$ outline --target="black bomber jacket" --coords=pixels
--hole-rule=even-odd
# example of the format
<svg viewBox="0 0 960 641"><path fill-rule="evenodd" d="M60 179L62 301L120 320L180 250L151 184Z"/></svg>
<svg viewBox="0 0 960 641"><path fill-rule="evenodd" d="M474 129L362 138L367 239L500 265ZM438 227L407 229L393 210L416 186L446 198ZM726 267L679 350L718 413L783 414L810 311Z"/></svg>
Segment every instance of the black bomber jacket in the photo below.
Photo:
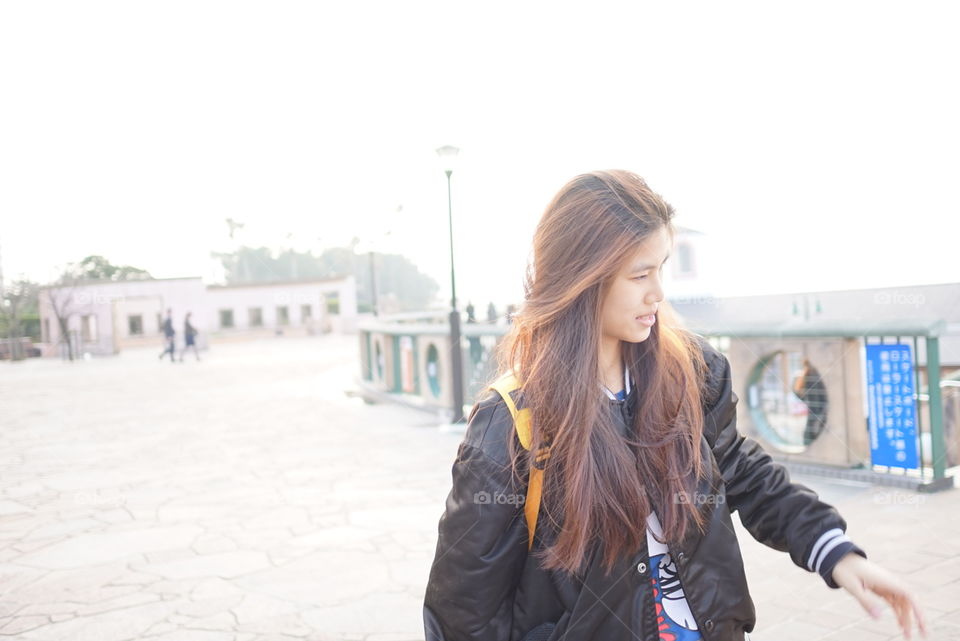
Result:
<svg viewBox="0 0 960 641"><path fill-rule="evenodd" d="M440 521L437 547L426 590L423 611L426 641L574 641L603 640L658 641L658 629L646 543L632 555L622 558L608 575L602 570L602 542L593 545L585 571L575 575L545 570L527 552L528 536L522 501L511 500L526 494L526 481L517 482L511 474L506 439L517 438L510 412L497 392L490 390L470 411L467 429L452 468L452 486ZM867 556L845 536L846 523L839 513L807 487L790 481L788 473L753 440L738 433L736 425L737 396L732 390L729 360L697 334L708 369L703 399L704 429L701 447L708 473L697 488L698 502L709 524L704 534L692 526L685 540L668 544L688 603L703 641L741 641L754 627L756 617L731 516L737 510L744 528L762 544L788 553L796 566L820 573L830 588L837 588L831 577L833 565L848 551ZM609 399L610 409L622 431L630 424L637 391L632 388L625 401ZM533 544L537 549L557 533L548 530L548 520L539 518Z"/></svg>

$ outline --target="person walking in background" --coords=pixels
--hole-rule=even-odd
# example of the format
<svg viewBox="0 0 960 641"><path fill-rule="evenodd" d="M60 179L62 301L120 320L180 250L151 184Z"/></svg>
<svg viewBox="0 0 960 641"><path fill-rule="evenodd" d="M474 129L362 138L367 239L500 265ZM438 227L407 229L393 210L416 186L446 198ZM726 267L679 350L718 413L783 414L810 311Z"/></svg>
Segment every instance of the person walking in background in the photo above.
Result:
<svg viewBox="0 0 960 641"><path fill-rule="evenodd" d="M803 436L803 444L808 445L814 441L822 431L826 424L827 410L827 398L825 385L818 370L812 365L808 359L804 359L802 372L795 379L793 391L805 404L808 410L807 419Z"/></svg>
<svg viewBox="0 0 960 641"><path fill-rule="evenodd" d="M469 352L471 360L471 364L475 366L479 364L482 358L483 352L480 336L467 336L469 347ZM467 315L466 324L476 324L475 309L470 301L466 308Z"/></svg>
<svg viewBox="0 0 960 641"><path fill-rule="evenodd" d="M198 332L194 326L190 323L191 312L188 312L185 317L184 324L184 338L185 344L180 356L180 361L183 362L186 351L192 347L197 361L201 361L195 342L195 338Z"/></svg>
<svg viewBox="0 0 960 641"><path fill-rule="evenodd" d="M172 308L167 308L167 315L161 327L165 338L166 344L164 351L158 357L161 361L165 355L169 353L170 355L171 362L175 362L175 330L173 325L172 312Z"/></svg>

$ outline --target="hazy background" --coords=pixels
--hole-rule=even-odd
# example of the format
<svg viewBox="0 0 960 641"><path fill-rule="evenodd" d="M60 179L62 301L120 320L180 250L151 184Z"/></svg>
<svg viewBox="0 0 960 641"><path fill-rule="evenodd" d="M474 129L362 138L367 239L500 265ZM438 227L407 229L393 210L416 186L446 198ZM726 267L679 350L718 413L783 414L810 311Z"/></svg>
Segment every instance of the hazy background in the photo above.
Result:
<svg viewBox="0 0 960 641"><path fill-rule="evenodd" d="M641 173L678 211L677 223L707 232L724 247L720 295L960 281L958 193L960 38L953 2L662 3L372 2L141 2L5 3L0 6L0 246L5 276L50 281L64 264L92 254L146 269L155 277L200 276L214 283L223 273L210 251L229 251L238 243L318 252L359 238L358 252L372 247L403 254L441 284L440 298L450 298L446 181L433 149L449 143L463 150L452 180L458 299L481 305L522 299L521 280L535 223L557 188L578 172L620 166ZM227 216L246 224L235 241L228 237Z"/></svg>

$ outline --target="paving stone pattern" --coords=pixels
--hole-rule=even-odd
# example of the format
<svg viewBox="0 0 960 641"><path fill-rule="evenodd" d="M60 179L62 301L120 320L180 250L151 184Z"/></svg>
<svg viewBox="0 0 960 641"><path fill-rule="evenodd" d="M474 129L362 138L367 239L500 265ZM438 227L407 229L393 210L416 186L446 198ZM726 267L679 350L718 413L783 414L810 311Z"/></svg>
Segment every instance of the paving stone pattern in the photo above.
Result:
<svg viewBox="0 0 960 641"><path fill-rule="evenodd" d="M133 638L166 641L262 641L278 639L408 641L423 639L422 598L460 434L439 431L437 417L400 406L368 405L347 393L358 370L357 337L329 335L216 345L197 362L159 362L153 350L128 350L116 357L69 363L46 359L0 366L0 636L35 641L121 641ZM854 539L919 593L937 639L960 639L960 491L928 495L865 485L796 477L842 509ZM836 639L866 641L899 638L891 612L872 622L851 597L792 565L788 556L755 543L741 528L739 534L759 619L751 641Z"/></svg>

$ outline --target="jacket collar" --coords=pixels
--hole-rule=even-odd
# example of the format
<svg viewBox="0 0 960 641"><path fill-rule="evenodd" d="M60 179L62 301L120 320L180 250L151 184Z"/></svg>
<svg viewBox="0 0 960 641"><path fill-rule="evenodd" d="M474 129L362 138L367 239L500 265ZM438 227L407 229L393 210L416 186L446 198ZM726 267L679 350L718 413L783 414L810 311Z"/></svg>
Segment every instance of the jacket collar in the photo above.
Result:
<svg viewBox="0 0 960 641"><path fill-rule="evenodd" d="M625 394L625 397L629 397L631 389L631 384L628 366L625 363L624 368ZM610 400L617 401L621 400L616 398L616 394L607 388L603 383L598 383Z"/></svg>

